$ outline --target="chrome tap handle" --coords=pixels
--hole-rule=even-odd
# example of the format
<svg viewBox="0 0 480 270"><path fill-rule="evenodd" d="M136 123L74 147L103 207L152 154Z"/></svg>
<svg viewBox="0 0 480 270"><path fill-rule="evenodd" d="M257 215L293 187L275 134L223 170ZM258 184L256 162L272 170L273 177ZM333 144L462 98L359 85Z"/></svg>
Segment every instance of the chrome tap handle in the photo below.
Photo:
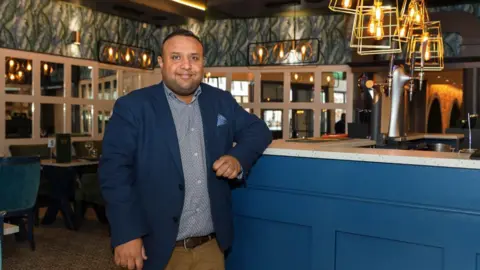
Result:
<svg viewBox="0 0 480 270"><path fill-rule="evenodd" d="M389 66L388 83L388 95L391 96L393 80L393 75L394 63L395 55L393 54L391 54L390 64Z"/></svg>
<svg viewBox="0 0 480 270"><path fill-rule="evenodd" d="M419 77L419 91L423 90L422 89L424 77L425 56L428 44L428 40L423 40L421 46L421 61Z"/></svg>
<svg viewBox="0 0 480 270"><path fill-rule="evenodd" d="M414 81L415 61L415 57L411 57L410 68L410 79L409 96L409 100L412 101L413 97L414 85Z"/></svg>
<svg viewBox="0 0 480 270"><path fill-rule="evenodd" d="M468 113L468 117L467 119L468 123L469 135L469 150L473 149L471 147L471 115L472 114Z"/></svg>

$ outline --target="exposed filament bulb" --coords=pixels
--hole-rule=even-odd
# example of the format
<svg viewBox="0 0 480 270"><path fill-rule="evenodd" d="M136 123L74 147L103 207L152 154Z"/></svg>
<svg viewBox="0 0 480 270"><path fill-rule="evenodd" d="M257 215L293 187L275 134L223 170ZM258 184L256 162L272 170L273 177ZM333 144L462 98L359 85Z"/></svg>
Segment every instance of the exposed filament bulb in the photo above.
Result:
<svg viewBox="0 0 480 270"><path fill-rule="evenodd" d="M352 5L352 0L342 0L342 6L345 8L350 8Z"/></svg>

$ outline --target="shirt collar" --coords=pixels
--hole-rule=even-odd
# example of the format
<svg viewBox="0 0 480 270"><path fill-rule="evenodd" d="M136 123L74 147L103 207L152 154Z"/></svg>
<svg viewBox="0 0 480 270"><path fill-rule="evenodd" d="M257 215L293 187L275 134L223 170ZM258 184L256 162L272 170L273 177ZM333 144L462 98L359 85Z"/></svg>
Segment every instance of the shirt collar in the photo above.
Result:
<svg viewBox="0 0 480 270"><path fill-rule="evenodd" d="M167 87L165 83L163 83L164 88L166 93L169 98L171 98L180 102L184 102L183 101L179 99L173 91ZM202 92L200 84L197 89L195 91L192 100L192 104Z"/></svg>

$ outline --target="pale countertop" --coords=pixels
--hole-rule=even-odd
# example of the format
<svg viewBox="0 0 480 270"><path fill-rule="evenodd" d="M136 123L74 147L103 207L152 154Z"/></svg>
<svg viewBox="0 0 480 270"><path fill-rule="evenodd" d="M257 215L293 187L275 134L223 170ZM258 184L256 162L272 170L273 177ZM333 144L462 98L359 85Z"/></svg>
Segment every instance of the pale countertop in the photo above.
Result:
<svg viewBox="0 0 480 270"><path fill-rule="evenodd" d="M480 170L480 160L469 160L470 154L459 153L407 150L368 148L360 148L361 141L369 141L371 140L353 139L344 141L334 142L308 143L290 142L283 140L276 140L265 150L264 155L286 156L297 157L343 160L384 163L413 165L417 165L443 167L460 168L475 169Z"/></svg>
<svg viewBox="0 0 480 270"><path fill-rule="evenodd" d="M409 134L405 137L394 139L396 141L406 141L424 139L433 139L452 140L464 139L464 134L438 134L432 133L424 134L420 133L416 133L414 134Z"/></svg>

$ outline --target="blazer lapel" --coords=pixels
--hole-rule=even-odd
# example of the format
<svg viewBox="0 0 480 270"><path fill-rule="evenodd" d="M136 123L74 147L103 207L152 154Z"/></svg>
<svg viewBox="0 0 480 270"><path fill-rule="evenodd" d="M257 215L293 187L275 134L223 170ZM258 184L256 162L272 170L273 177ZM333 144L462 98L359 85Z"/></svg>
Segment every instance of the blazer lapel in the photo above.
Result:
<svg viewBox="0 0 480 270"><path fill-rule="evenodd" d="M155 117L158 124L155 128L158 132L158 138L165 137L165 142L170 150L175 164L181 175L183 180L183 170L177 134L171 110L169 105L167 99L162 82L155 96L157 98L152 100L155 111Z"/></svg>
<svg viewBox="0 0 480 270"><path fill-rule="evenodd" d="M216 108L211 100L215 100L210 96L209 88L202 83L202 93L200 94L198 99L202 117L204 135L204 139L206 156L206 162L210 165L214 162L211 160L210 145L214 145L215 133L216 129L217 117ZM211 171L207 169L207 171L210 175Z"/></svg>

